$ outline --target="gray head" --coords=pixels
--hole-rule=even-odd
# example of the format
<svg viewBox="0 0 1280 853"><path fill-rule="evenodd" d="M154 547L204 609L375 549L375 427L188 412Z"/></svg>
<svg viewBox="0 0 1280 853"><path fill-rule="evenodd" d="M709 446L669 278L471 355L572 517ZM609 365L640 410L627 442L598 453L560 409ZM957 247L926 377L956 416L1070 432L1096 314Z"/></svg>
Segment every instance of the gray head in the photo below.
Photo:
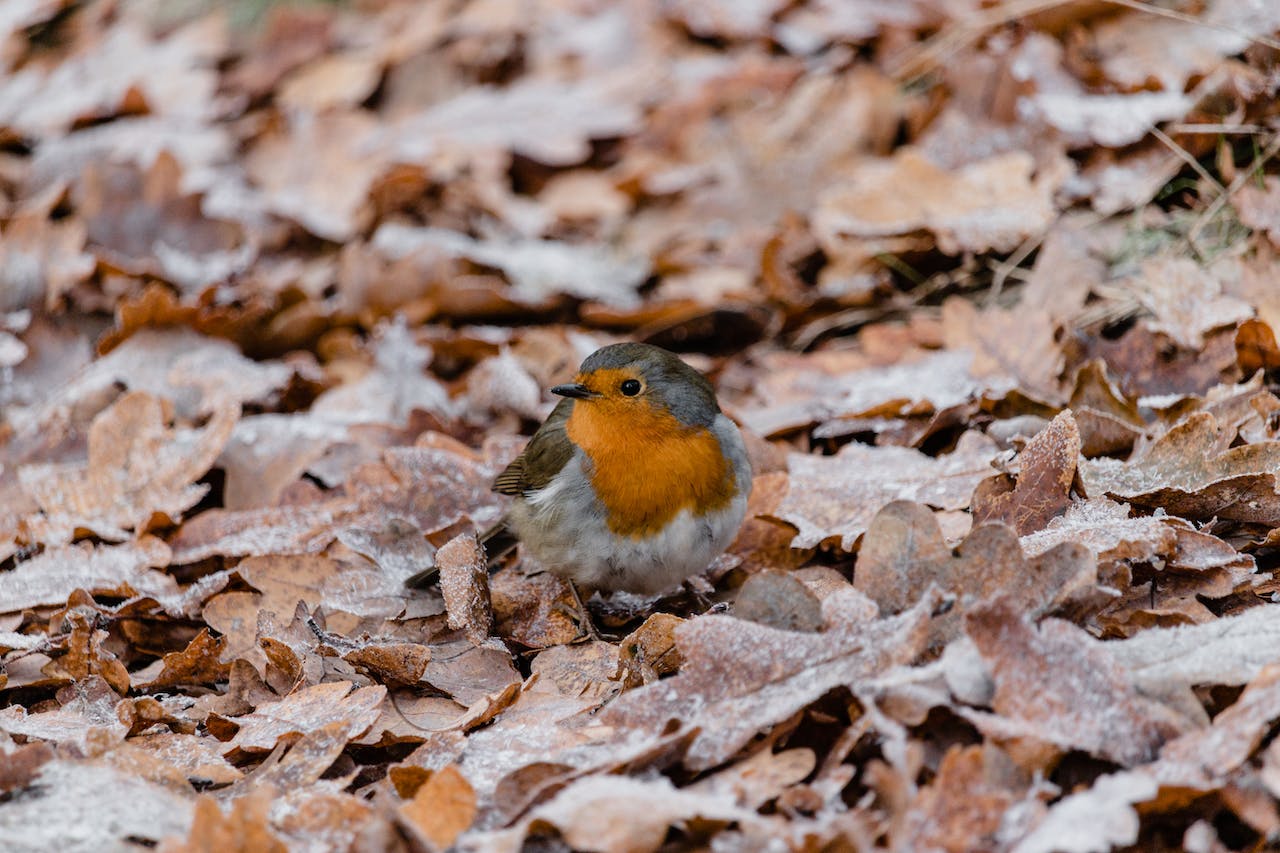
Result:
<svg viewBox="0 0 1280 853"><path fill-rule="evenodd" d="M669 410L681 423L709 427L720 412L712 386L702 375L669 351L652 345L640 343L620 343L606 346L592 353L582 364L573 384L555 386L551 391L562 396L584 400L605 400L621 402L630 398Z"/></svg>

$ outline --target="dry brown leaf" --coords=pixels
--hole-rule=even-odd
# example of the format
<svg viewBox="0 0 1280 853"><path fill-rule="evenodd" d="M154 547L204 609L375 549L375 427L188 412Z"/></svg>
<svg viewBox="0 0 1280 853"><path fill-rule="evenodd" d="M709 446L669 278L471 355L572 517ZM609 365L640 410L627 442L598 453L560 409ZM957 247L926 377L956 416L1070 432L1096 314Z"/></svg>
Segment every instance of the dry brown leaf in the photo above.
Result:
<svg viewBox="0 0 1280 853"><path fill-rule="evenodd" d="M574 606L572 591L565 580L546 572L527 575L513 569L496 573L490 580L496 635L529 648L544 648L574 641L581 631L572 615Z"/></svg>
<svg viewBox="0 0 1280 853"><path fill-rule="evenodd" d="M219 660L226 643L223 637L213 638L207 628L202 628L200 632L182 651L165 655L162 661L162 669L155 677L138 684L140 688L153 689L183 685L210 684L227 680L229 665Z"/></svg>
<svg viewBox="0 0 1280 853"><path fill-rule="evenodd" d="M969 369L970 374L996 387L1010 385L1041 400L1052 401L1060 398L1058 377L1063 365L1062 351L1055 339L1055 323L1048 312L1023 304L1013 311L990 307L979 310L970 300L952 296L943 303L942 328L947 349L968 349L975 354Z"/></svg>
<svg viewBox="0 0 1280 853"><path fill-rule="evenodd" d="M65 654L56 657L43 667L43 673L51 678L79 685L92 677L100 678L115 694L126 695L131 687L130 674L124 665L107 646L108 632L94 626L85 614L78 610L71 610L66 617L66 623L71 629L65 640ZM118 697L107 695L109 701Z"/></svg>
<svg viewBox="0 0 1280 853"><path fill-rule="evenodd" d="M111 541L127 538L129 529L143 534L157 518L175 522L207 492L209 486L193 484L210 468L229 436L240 414L240 407L230 401L219 406L204 429L168 428L162 401L142 391L128 393L95 418L89 432L87 461L79 463L24 466L19 472L20 481L41 507L40 515L29 517L22 522L31 539L48 544L64 544L72 540L78 530L88 530Z"/></svg>
<svg viewBox="0 0 1280 853"><path fill-rule="evenodd" d="M474 533L466 533L453 538L436 552L435 561L440 573L440 588L443 595L450 628L464 629L469 640L476 645L484 644L493 629L494 614L489 591L489 576L485 550Z"/></svg>
<svg viewBox="0 0 1280 853"><path fill-rule="evenodd" d="M1266 441L1229 448L1230 437L1211 413L1201 412L1189 416L1128 462L1109 459L1083 460L1079 471L1087 493L1097 496L1106 495L1141 506L1162 508L1172 514L1193 519L1219 517L1274 525L1280 522L1280 495L1276 492L1275 471L1280 468L1280 442Z"/></svg>
<svg viewBox="0 0 1280 853"><path fill-rule="evenodd" d="M84 251L87 236L84 221L77 220L50 221L45 213L37 211L14 217L0 233L0 312L55 306L66 292L93 273L95 266L94 258Z"/></svg>
<svg viewBox="0 0 1280 853"><path fill-rule="evenodd" d="M960 712L990 738L1002 744L1019 763L1031 769L1050 767L1063 752L1074 748L1127 767L1152 761L1162 744L1191 728L1186 719L1136 691L1125 671L1101 644L1067 621L1049 619L1035 628L1009 599L1002 599L971 609L966 618L966 630L992 668L996 687L991 706L994 713L964 709Z"/></svg>
<svg viewBox="0 0 1280 853"><path fill-rule="evenodd" d="M921 789L901 826L893 832L894 844L900 849L934 850L955 853L989 848L995 844L1004 814L1014 803L1017 794L1000 786L985 766L984 750L981 746L957 747L948 749L931 784Z"/></svg>
<svg viewBox="0 0 1280 853"><path fill-rule="evenodd" d="M734 602L732 614L737 618L781 630L808 632L818 632L823 626L821 603L818 597L804 584L789 573L766 570L752 575L742 586Z"/></svg>
<svg viewBox="0 0 1280 853"><path fill-rule="evenodd" d="M182 169L176 158L167 152L161 152L145 172L128 165L93 163L83 174L74 196L86 224L88 248L104 263L135 277L152 276L171 282L190 293L246 271L258 252L251 235L237 223L205 216L200 197L182 191Z"/></svg>
<svg viewBox="0 0 1280 853"><path fill-rule="evenodd" d="M648 617L641 626L622 639L618 646L619 663L616 678L627 688L655 682L661 677L678 671L684 660L675 641L675 630L684 620L670 614L656 613Z"/></svg>
<svg viewBox="0 0 1280 853"><path fill-rule="evenodd" d="M433 773L418 789L412 800L399 806L398 813L402 821L424 840L432 850L442 851L451 847L461 833L471 826L477 814L476 792L454 765L450 765Z"/></svg>
<svg viewBox="0 0 1280 853"><path fill-rule="evenodd" d="M624 730L638 730L655 735L666 730L668 722L675 720L684 731L698 730L684 761L692 770L718 765L738 752L758 731L781 721L833 688L841 685L857 690L894 665L908 663L923 649L929 616L939 596L925 596L915 608L900 615L878 620L869 617L870 602L852 590L828 599L824 608L828 626L823 633L807 634L782 631L722 615L703 616L682 625L676 631L677 643L685 660L678 675L620 696L603 711L603 720Z"/></svg>
<svg viewBox="0 0 1280 853"><path fill-rule="evenodd" d="M272 829L269 814L276 792L266 786L233 801L228 812L224 814L217 800L209 796L203 796L196 800L194 816L189 834L184 838L166 837L157 849L163 853L267 853L287 853L289 848Z"/></svg>
<svg viewBox="0 0 1280 853"><path fill-rule="evenodd" d="M918 504L901 501L886 505L874 518L865 536L854 573L854 586L875 601L883 613L899 613L916 604L931 586L958 598L957 616L948 616L933 626L935 640L948 641L960 632L959 616L978 603L1003 595L1009 598L1019 611L1038 616L1090 588L1097 579L1096 564L1085 549L1075 542L1066 542L1035 556L1025 556L1015 533L1003 523L987 523L969 533L956 551L947 545L933 512Z"/></svg>
<svg viewBox="0 0 1280 853"><path fill-rule="evenodd" d="M931 232L944 253L1012 251L1025 239L1047 230L1055 216L1052 197L1065 175L1063 169L1045 169L1036 174L1033 158L1024 152L1003 154L947 172L911 148L902 148L890 159L869 161L856 168L848 179L823 193L813 218L815 230L826 243L836 243L845 238L881 238L923 231Z"/></svg>
<svg viewBox="0 0 1280 853"><path fill-rule="evenodd" d="M1015 459L1018 469L1015 479L1005 474L983 481L973 493L972 510L975 525L990 521L1002 521L1010 525L1021 537L1043 528L1071 506L1071 489L1076 480L1076 471L1081 449L1081 440L1076 421L1068 409L1057 415L1045 429L1036 434Z"/></svg>
<svg viewBox="0 0 1280 853"><path fill-rule="evenodd" d="M275 702L263 703L252 713L234 720L239 727L234 738L224 746L224 755L233 751L250 752L263 752L271 750L281 738L294 738L336 722L344 723L347 738L352 739L364 733L377 719L379 706L385 698L387 688L380 686L363 687L353 691L351 682L329 682L302 689Z"/></svg>
<svg viewBox="0 0 1280 853"><path fill-rule="evenodd" d="M178 587L172 577L152 569L169 565L171 552L161 539L147 535L126 544L93 546L87 542L52 548L0 574L0 612L14 612L33 607L62 604L78 588L95 595L127 598L142 595L163 598L177 593Z"/></svg>
<svg viewBox="0 0 1280 853"><path fill-rule="evenodd" d="M991 463L997 452L993 442L985 436L971 431L962 436L954 451L934 458L909 448L869 446L855 443L848 445L833 457L794 453L788 457L790 481L788 493L774 514L780 519L798 527L792 547L811 547L838 536L841 549L851 550L878 510L893 500L917 501L941 509L961 509L968 506L975 486L992 472Z"/></svg>

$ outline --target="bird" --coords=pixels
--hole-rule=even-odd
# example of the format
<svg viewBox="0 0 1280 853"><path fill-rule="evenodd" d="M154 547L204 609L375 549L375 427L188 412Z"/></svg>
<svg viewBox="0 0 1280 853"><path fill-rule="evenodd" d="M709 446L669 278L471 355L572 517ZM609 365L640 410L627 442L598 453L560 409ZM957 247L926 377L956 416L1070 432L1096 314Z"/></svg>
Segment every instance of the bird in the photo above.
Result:
<svg viewBox="0 0 1280 853"><path fill-rule="evenodd" d="M480 537L492 542L512 533L542 568L569 581L580 603L597 591L652 595L672 589L702 571L729 546L744 520L752 482L752 469L740 430L721 410L709 380L673 353L649 344L630 342L603 346L584 359L573 381L550 388L562 399L530 439L523 452L496 477L492 490L514 498L504 519ZM411 586L429 574L429 570L410 579Z"/></svg>

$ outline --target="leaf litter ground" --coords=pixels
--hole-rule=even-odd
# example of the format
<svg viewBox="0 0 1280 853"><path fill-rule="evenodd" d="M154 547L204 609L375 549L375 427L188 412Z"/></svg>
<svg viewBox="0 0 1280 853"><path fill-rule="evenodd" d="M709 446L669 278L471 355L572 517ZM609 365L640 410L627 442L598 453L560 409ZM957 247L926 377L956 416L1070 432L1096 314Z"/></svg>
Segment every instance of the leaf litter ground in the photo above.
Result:
<svg viewBox="0 0 1280 853"><path fill-rule="evenodd" d="M532 2L268 4L32 0L0 11L0 835L11 850L592 850L1259 850L1280 844L1279 441L1279 13L1259 2L1129 3ZM583 641L570 589L514 551L489 575L474 536L506 509L488 485L552 406L546 392L598 346L624 338L675 348L713 379L726 411L744 426L756 475L749 517L734 545L685 591L650 600L621 594L589 604L604 638ZM402 581L434 564L440 585L408 592Z"/></svg>

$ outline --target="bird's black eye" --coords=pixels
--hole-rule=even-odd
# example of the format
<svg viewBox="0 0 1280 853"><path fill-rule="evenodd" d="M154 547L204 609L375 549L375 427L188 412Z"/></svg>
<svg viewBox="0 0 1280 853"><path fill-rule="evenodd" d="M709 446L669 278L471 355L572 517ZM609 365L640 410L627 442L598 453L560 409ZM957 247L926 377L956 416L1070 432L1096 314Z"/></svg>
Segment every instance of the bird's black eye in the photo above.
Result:
<svg viewBox="0 0 1280 853"><path fill-rule="evenodd" d="M633 397L639 394L642 389L642 384L637 380L633 379L629 379L622 382L620 386L620 390L622 394L629 397Z"/></svg>

